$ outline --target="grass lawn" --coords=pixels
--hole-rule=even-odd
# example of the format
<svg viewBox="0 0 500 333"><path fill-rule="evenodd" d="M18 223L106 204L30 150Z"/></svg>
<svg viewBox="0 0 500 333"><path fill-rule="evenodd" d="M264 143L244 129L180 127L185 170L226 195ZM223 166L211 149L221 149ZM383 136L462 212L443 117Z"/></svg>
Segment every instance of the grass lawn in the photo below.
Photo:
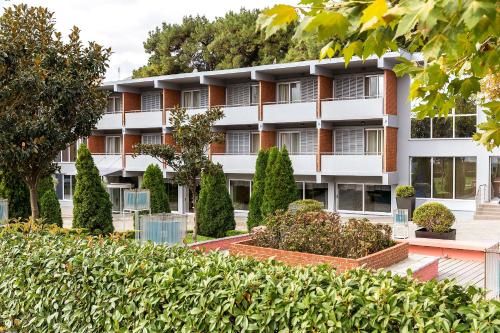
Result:
<svg viewBox="0 0 500 333"><path fill-rule="evenodd" d="M186 237L186 243L188 244L193 243L192 232L193 231L188 231ZM198 242L210 240L214 239L215 238L199 235L198 234L197 239Z"/></svg>

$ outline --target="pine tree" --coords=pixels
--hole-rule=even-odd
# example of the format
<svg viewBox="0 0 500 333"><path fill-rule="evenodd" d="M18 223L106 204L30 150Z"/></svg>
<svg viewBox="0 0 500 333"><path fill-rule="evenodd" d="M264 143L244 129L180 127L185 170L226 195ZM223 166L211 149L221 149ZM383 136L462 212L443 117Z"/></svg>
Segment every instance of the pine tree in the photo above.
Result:
<svg viewBox="0 0 500 333"><path fill-rule="evenodd" d="M0 197L8 200L8 210L9 218L18 218L25 219L29 217L31 213L29 188L20 176L13 172L1 170L0 173Z"/></svg>
<svg viewBox="0 0 500 333"><path fill-rule="evenodd" d="M63 224L60 205L54 188L49 188L51 189L46 190L41 198L40 203L40 211L41 215L40 216L43 220L45 224L54 224L62 228Z"/></svg>
<svg viewBox="0 0 500 333"><path fill-rule="evenodd" d="M147 168L144 175L142 186L143 189L148 189L150 192L150 203L151 213L170 213L170 210L168 197L163 181L163 174L159 166L155 164L150 164Z"/></svg>
<svg viewBox="0 0 500 333"><path fill-rule="evenodd" d="M286 147L284 147L276 154L276 158L272 162L270 154L266 170L266 178L264 194L264 202L262 206L262 212L263 216L271 214L278 210L286 210L290 204L297 199L297 189L293 175L294 171Z"/></svg>
<svg viewBox="0 0 500 333"><path fill-rule="evenodd" d="M254 176L252 184L252 190L249 205L249 211L247 221L248 232L254 227L262 224L263 219L262 212L262 206L265 188L266 172L267 163L269 155L269 150L260 150L257 158Z"/></svg>
<svg viewBox="0 0 500 333"><path fill-rule="evenodd" d="M197 208L197 216L199 227L199 234L206 236L219 238L225 236L227 231L235 229L234 210L227 186L226 179L220 164L212 165L202 174L201 183L201 188Z"/></svg>
<svg viewBox="0 0 500 333"><path fill-rule="evenodd" d="M105 234L113 232L114 228L112 222L112 205L108 194L101 180L98 170L86 145L82 144L78 151L76 166L77 173L76 178L77 181L73 198L73 225L77 228L84 228L93 234Z"/></svg>
<svg viewBox="0 0 500 333"><path fill-rule="evenodd" d="M261 210L262 218L269 214L273 212L272 208L270 205L272 198L271 188L273 182L270 176L273 169L276 161L279 154L279 151L277 147L271 147L268 153L268 157L265 172L266 175L264 183L264 191L263 198L261 206Z"/></svg>

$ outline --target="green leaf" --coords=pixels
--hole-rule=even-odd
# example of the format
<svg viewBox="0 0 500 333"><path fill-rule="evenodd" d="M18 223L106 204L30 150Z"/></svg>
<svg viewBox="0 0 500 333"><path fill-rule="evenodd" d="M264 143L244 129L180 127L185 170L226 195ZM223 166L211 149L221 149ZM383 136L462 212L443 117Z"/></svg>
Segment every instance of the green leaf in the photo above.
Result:
<svg viewBox="0 0 500 333"><path fill-rule="evenodd" d="M348 46L344 48L343 53L345 61L345 67L347 68L348 65L353 55L359 55L361 52L363 43L360 41L353 41L355 42L351 42Z"/></svg>

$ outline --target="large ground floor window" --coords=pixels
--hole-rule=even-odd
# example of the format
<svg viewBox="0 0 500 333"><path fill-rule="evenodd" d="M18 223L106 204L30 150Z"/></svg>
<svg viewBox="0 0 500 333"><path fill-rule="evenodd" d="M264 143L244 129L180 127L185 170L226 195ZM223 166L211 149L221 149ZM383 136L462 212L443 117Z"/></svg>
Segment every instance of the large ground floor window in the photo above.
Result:
<svg viewBox="0 0 500 333"><path fill-rule="evenodd" d="M328 184L326 183L301 182L296 182L298 190L298 198L296 198L300 200L307 199L311 199L316 200L322 203L326 210L328 206Z"/></svg>
<svg viewBox="0 0 500 333"><path fill-rule="evenodd" d="M165 183L165 188L168 196L169 202L169 206L171 211L178 211L178 185L172 180L168 179Z"/></svg>
<svg viewBox="0 0 500 333"><path fill-rule="evenodd" d="M415 187L417 197L426 198L455 199L474 199L476 192L476 157L410 157L410 172L411 184Z"/></svg>
<svg viewBox="0 0 500 333"><path fill-rule="evenodd" d="M229 180L229 190L230 194L233 204L234 210L248 210L249 206L251 191L251 181L247 180Z"/></svg>
<svg viewBox="0 0 500 333"><path fill-rule="evenodd" d="M357 184L338 184L337 189L338 196L337 209L343 211L366 212L376 212L391 213L391 187L387 185Z"/></svg>
<svg viewBox="0 0 500 333"><path fill-rule="evenodd" d="M59 200L72 200L76 184L76 176L72 175L56 174L57 185L56 186L56 193Z"/></svg>

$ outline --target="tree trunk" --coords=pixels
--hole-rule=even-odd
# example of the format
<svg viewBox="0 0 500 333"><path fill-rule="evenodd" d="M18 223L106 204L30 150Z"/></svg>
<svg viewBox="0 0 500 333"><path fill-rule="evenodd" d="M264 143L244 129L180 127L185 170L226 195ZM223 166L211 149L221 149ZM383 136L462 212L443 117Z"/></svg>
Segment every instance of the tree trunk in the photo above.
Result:
<svg viewBox="0 0 500 333"><path fill-rule="evenodd" d="M35 181L30 181L28 184L30 196L31 216L32 219L34 220L39 218L38 199L37 182Z"/></svg>
<svg viewBox="0 0 500 333"><path fill-rule="evenodd" d="M196 185L193 191L193 198L192 202L193 204L194 218L193 237L193 242L197 242L198 226L196 205L197 200Z"/></svg>

